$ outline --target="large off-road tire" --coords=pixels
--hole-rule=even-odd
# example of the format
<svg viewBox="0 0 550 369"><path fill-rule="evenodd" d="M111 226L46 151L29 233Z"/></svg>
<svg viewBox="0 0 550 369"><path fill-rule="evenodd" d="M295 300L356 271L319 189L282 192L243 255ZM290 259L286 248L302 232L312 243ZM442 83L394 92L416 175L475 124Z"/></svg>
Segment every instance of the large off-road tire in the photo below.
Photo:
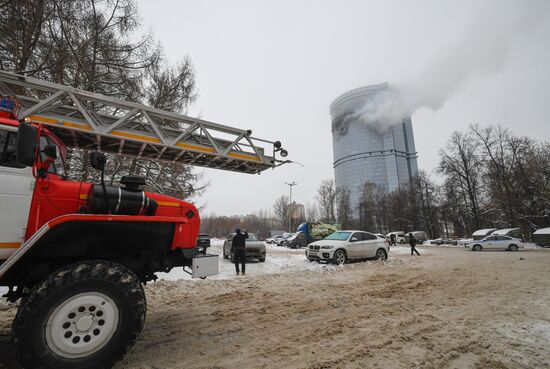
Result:
<svg viewBox="0 0 550 369"><path fill-rule="evenodd" d="M345 251L341 249L335 252L333 256L333 263L338 265L342 265L346 263L347 261L347 256Z"/></svg>
<svg viewBox="0 0 550 369"><path fill-rule="evenodd" d="M24 368L87 369L99 369L110 368L125 355L128 350L136 341L144 323L146 312L146 299L142 285L134 273L122 265L106 261L86 261L66 266L50 275L34 287L25 300L21 302L18 312L12 326L12 339L17 359Z"/></svg>
<svg viewBox="0 0 550 369"><path fill-rule="evenodd" d="M382 261L386 261L388 257L386 251L382 249L378 249L376 253L375 259L378 260Z"/></svg>

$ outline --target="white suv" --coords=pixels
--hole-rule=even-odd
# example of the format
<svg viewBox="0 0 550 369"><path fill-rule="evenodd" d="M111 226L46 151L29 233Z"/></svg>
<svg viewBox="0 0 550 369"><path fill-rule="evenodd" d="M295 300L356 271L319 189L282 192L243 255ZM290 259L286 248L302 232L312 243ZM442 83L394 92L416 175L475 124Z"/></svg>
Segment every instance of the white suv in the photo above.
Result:
<svg viewBox="0 0 550 369"><path fill-rule="evenodd" d="M343 264L352 259L363 259L372 258L385 261L388 257L389 248L384 238L378 236L364 231L353 231L338 231L333 233L321 241L317 241L309 244L305 252L306 258L311 261L323 261L332 262L336 264Z"/></svg>

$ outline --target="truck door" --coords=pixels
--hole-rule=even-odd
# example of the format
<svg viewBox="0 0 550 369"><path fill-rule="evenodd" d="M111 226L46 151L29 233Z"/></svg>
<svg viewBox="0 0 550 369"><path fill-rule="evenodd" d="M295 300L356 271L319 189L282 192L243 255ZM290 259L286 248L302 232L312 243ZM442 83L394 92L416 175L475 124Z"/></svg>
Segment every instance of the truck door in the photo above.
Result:
<svg viewBox="0 0 550 369"><path fill-rule="evenodd" d="M32 198L34 183L34 178L32 174L32 168L21 165L16 162L15 152L16 138L17 132L15 127L0 126L0 260L6 259L20 246L24 239Z"/></svg>

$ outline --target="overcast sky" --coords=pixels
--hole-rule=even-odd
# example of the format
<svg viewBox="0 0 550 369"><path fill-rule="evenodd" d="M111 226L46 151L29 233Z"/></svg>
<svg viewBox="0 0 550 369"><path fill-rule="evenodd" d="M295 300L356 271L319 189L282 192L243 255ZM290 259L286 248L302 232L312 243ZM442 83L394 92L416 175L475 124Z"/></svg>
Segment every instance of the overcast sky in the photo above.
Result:
<svg viewBox="0 0 550 369"><path fill-rule="evenodd" d="M519 134L550 141L550 29L550 1L441 1L364 1L288 1L172 0L152 1L138 0L144 26L153 30L155 36L163 45L170 61L175 62L187 55L192 59L196 71L199 97L188 113L215 122L253 130L253 136L281 141L292 159L306 166L288 165L256 175L204 170L205 177L211 184L198 204L207 204L203 212L223 215L246 214L271 207L276 198L289 192L283 181L297 181L292 198L301 203L313 203L321 179L333 178L333 157L329 105L339 95L353 88L387 81L393 84L413 85L409 98L418 103L412 117L419 167L431 173L438 164L438 154L453 130L465 130L471 123L500 124Z"/></svg>

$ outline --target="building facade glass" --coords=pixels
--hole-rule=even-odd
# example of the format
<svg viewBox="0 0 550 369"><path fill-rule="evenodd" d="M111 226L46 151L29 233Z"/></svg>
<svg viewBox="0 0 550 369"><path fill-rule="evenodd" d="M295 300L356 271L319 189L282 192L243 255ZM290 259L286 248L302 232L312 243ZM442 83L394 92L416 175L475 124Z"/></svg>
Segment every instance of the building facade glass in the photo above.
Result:
<svg viewBox="0 0 550 369"><path fill-rule="evenodd" d="M382 91L389 89L387 84L368 86L353 90L337 98L331 105L335 180L337 188L349 188L351 205L355 208L359 203L363 186L367 181L380 186L388 191L392 191L409 182L418 173L417 162L417 156L410 117L394 123L381 125L376 122L370 124L359 117L357 113L358 109L364 109L367 102Z"/></svg>

